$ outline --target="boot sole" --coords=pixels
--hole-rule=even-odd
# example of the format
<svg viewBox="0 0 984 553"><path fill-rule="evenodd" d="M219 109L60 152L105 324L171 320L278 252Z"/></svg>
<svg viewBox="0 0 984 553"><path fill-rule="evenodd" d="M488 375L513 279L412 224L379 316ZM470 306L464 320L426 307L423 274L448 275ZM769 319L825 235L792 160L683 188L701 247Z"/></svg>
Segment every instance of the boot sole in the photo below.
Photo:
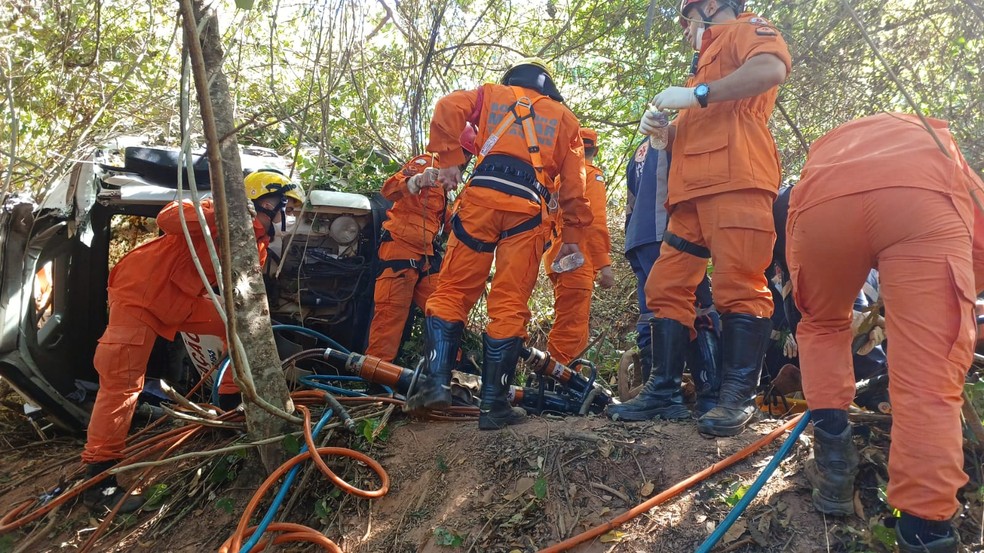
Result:
<svg viewBox="0 0 984 553"><path fill-rule="evenodd" d="M424 414L430 411L434 411L445 410L451 406L451 398L439 398L421 399L415 402L413 397L406 402L406 411L415 414Z"/></svg>
<svg viewBox="0 0 984 553"><path fill-rule="evenodd" d="M836 516L851 516L855 514L854 504L852 500L844 502L831 500L823 497L815 488L812 495L812 503L817 510L827 515Z"/></svg>
<svg viewBox="0 0 984 553"><path fill-rule="evenodd" d="M839 500L826 497L820 492L820 482L822 478L816 465L812 458L807 461L803 472L812 488L812 502L814 506L818 511L831 516L850 516L855 514L853 499L853 478L851 481L852 499L846 500Z"/></svg>
<svg viewBox="0 0 984 553"><path fill-rule="evenodd" d="M755 413L753 412L745 421L737 425L728 426L724 426L702 422L698 418L697 425L698 432L703 435L711 437L732 437L741 434L745 428L755 420Z"/></svg>
<svg viewBox="0 0 984 553"><path fill-rule="evenodd" d="M639 422L655 420L678 421L689 420L692 416L689 411L684 410L676 413L665 413L658 411L650 411L629 413L611 412L606 410L606 414L612 421Z"/></svg>

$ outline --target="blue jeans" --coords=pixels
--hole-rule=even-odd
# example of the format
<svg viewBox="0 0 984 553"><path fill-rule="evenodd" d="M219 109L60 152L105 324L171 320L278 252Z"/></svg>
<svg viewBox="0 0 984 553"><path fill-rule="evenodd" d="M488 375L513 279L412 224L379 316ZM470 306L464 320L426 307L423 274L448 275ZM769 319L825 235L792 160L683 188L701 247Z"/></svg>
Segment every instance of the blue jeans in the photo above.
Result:
<svg viewBox="0 0 984 553"><path fill-rule="evenodd" d="M654 242L636 247L624 253L632 268L637 280L637 299L640 316L637 322L637 346L641 352L651 347L651 332L649 323L652 313L646 305L644 286L653 265L659 257L662 242ZM709 280L705 273L704 278L695 291L698 307L705 308L711 306L713 302Z"/></svg>

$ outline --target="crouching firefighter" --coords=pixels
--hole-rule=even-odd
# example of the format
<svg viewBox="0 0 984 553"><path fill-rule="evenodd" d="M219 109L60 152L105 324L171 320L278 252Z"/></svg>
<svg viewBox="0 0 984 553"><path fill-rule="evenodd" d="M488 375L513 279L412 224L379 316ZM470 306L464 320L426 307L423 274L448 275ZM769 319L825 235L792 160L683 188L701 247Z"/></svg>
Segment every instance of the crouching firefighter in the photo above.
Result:
<svg viewBox="0 0 984 553"><path fill-rule="evenodd" d="M611 242L607 224L606 201L606 185L602 171L593 164L597 151L597 133L593 129L581 128L579 132L585 147L586 195L590 204L593 216L590 228L585 230L583 248L585 264L567 272L557 272L552 267L562 245L560 238L563 224L562 210L555 215L556 223L552 232L550 245L544 256L544 268L553 285L554 295L554 323L548 335L547 349L553 359L564 365L569 365L587 347L590 331L589 322L593 285L596 278L601 288L608 289L614 286L615 282L610 259Z"/></svg>
<svg viewBox="0 0 984 553"><path fill-rule="evenodd" d="M582 229L591 223L591 210L584 196L585 182L583 143L578 133L579 121L563 103L547 65L537 58L524 59L506 71L500 84L485 84L476 90L454 92L438 101L431 125L428 150L438 154L439 180L448 191L457 187L462 180L460 165L464 160L459 144L459 134L467 121L478 127L476 144L482 144L473 175L458 198L458 208L451 220L452 232L437 289L427 302L425 328L426 351L424 369L427 379L408 397L407 410L417 412L445 408L451 404L450 377L468 313L483 292L494 261L495 272L487 298L489 323L483 336L484 358L479 423L480 429L495 429L524 421L525 411L510 406L507 396L515 371L530 315L528 301L536 281L549 229L549 211L559 204L565 217L560 256L577 253Z"/></svg>
<svg viewBox="0 0 984 553"><path fill-rule="evenodd" d="M125 442L143 385L149 359L157 336L170 340L179 332L225 336L225 326L210 299L205 294L205 286L195 267L182 228L179 210L183 212L194 247L210 285L215 286L217 279L209 257L206 235L190 201L166 204L157 217L157 223L163 235L131 251L118 262L111 272L108 283L109 323L98 344L93 361L100 383L87 431L87 441L81 459L87 465L87 477L94 477L115 465L123 456ZM257 214L253 222L260 262L264 263L274 224L279 221L283 193L293 185L287 178L275 173L259 172L247 177L247 194L254 202ZM111 509L125 496L125 490L118 485L113 475L83 492L83 504L92 509ZM202 200L201 207L211 237L216 237L215 215L212 200ZM226 398L238 398L238 389L232 381L230 370L220 386ZM136 495L124 499L120 512L133 512L142 506L143 500ZM266 193L250 193L250 182L257 183Z"/></svg>
<svg viewBox="0 0 984 553"><path fill-rule="evenodd" d="M397 356L411 306L416 305L422 309L436 287L441 263L441 248L436 244L444 230L448 219L447 192L437 182L436 154L426 153L410 160L384 183L380 193L393 203L387 214L378 254L380 262L380 272L376 280L374 296L374 310L366 353L391 363ZM474 133L467 130L460 135L466 161L475 153Z"/></svg>

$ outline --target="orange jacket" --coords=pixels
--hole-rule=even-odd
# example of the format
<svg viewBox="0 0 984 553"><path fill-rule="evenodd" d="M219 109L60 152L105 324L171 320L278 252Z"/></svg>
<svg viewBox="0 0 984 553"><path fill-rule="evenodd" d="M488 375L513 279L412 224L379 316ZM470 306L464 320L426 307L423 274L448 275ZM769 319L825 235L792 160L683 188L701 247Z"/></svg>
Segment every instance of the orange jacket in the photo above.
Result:
<svg viewBox="0 0 984 553"><path fill-rule="evenodd" d="M581 230L591 223L591 210L585 198L585 181L583 143L579 135L580 124L571 111L564 105L549 98L536 101L540 95L536 91L516 87L534 102L534 122L542 161L548 181L542 184L558 195L558 201L564 215L564 242L577 243L580 239ZM476 145L481 147L496 128L516 99L513 87L496 84L485 84L475 90L454 92L440 99L436 105L430 129L430 140L427 150L438 154L441 166L461 165L465 158L458 140L467 120L478 125ZM540 208L535 202L489 189L475 188L467 191L468 200L491 209L539 214ZM509 131L503 134L487 154L499 154L508 155L527 162L531 161L521 124L517 122ZM554 182L559 176L559 184Z"/></svg>
<svg viewBox="0 0 984 553"><path fill-rule="evenodd" d="M436 156L432 154L423 154L410 160L396 173L387 179L381 190L381 194L387 199L394 202L392 207L387 212L387 218L382 227L389 232L394 240L398 242L405 248L419 255L433 255L433 244L435 237L447 220L446 198L442 188L438 187L422 188L417 196L410 193L407 184L410 177L423 172L427 167L436 167Z"/></svg>
<svg viewBox="0 0 984 553"><path fill-rule="evenodd" d="M205 293L205 287L195 267L182 230L178 210L181 205L196 252L211 286L216 284L216 275L211 263L203 232L190 199L181 203L171 202L162 209L157 218L157 223L163 235L136 248L123 257L111 271L108 283L110 304L143 309L143 320L152 327L157 334L172 340L180 325L191 313L194 302ZM266 246L270 241L265 230L254 219L254 233L256 233L261 262L265 262ZM212 237L216 236L215 215L212 200L204 200L200 203Z"/></svg>
<svg viewBox="0 0 984 553"><path fill-rule="evenodd" d="M592 164L586 164L586 196L589 201L593 217L590 227L583 232L583 236L580 246L586 261L591 266L593 271L597 271L606 266L611 266L611 242L607 222L607 192L605 180L602 171ZM549 249L544 256L544 263L548 274L555 273L551 267L559 252L563 242L557 238L562 234L563 221L562 217L556 217L554 235Z"/></svg>
<svg viewBox="0 0 984 553"><path fill-rule="evenodd" d="M777 194L781 176L779 156L768 125L775 104L778 86L760 95L733 101L710 103L708 107L683 110L675 122L677 130L672 152L674 162L670 167L667 202L671 205L694 198L740 189L763 189ZM791 69L791 58L784 40L770 23L752 13L743 13L731 24L710 26L705 32L696 75L689 79L688 86L713 82L734 72L752 57L762 54L773 54L784 62L788 73Z"/></svg>
<svg viewBox="0 0 984 553"><path fill-rule="evenodd" d="M984 287L984 213L974 206L967 191L972 191L984 202L984 182L970 167L957 146L946 121L928 118L927 120L951 157L943 153L917 116L898 113L882 113L844 123L812 144L808 157L810 166L801 174L801 182L817 181L823 186L795 187L791 197L791 210L802 211L831 199L860 192L892 187L912 187L939 191L951 197L961 217L974 237L974 260L976 287L979 293Z"/></svg>

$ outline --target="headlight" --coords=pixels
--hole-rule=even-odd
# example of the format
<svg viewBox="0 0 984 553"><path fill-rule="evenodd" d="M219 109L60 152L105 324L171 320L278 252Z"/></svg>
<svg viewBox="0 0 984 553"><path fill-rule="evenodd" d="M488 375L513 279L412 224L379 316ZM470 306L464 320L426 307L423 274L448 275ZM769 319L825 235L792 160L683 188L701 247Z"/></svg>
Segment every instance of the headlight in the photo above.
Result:
<svg viewBox="0 0 984 553"><path fill-rule="evenodd" d="M355 241L358 237L360 228L356 220L350 216L345 215L337 218L332 221L329 228L329 235L340 245L348 245Z"/></svg>

